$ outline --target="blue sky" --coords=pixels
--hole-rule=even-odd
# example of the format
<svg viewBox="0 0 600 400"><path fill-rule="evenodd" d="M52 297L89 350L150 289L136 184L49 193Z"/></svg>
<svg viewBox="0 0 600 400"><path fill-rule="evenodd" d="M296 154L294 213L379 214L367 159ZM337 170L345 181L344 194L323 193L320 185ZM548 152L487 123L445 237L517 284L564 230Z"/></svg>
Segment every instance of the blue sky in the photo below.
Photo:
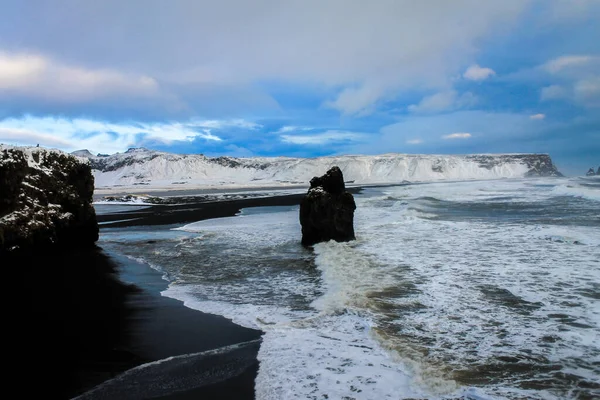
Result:
<svg viewBox="0 0 600 400"><path fill-rule="evenodd" d="M70 151L86 148L93 152L110 154L141 146L169 152L240 156L293 156L308 157L337 154L423 153L442 154L538 152L550 154L561 171L574 176L600 164L600 0L426 0L326 1L224 0L220 2L191 0L157 1L3 0L0 18L0 143L39 145Z"/></svg>

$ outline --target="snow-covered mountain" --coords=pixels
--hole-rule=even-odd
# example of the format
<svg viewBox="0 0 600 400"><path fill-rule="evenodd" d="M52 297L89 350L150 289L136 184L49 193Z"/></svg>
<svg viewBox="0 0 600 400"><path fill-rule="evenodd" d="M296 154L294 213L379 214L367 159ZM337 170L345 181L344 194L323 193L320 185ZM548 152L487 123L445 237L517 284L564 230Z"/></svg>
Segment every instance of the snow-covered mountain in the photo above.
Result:
<svg viewBox="0 0 600 400"><path fill-rule="evenodd" d="M313 176L320 176L332 166L336 165L340 167L347 182L357 184L373 184L398 183L403 181L420 182L426 181L512 178L532 176L561 176L548 154L492 154L470 155L415 155L411 154L351 155L310 158L267 157L245 158L220 157L212 158L201 155L184 155L153 151L142 148L131 148L127 152L106 156L94 156L85 150L74 152L79 156L89 159L94 173L97 188L103 188L142 185L175 189L183 185L197 187L252 187L306 185Z"/></svg>

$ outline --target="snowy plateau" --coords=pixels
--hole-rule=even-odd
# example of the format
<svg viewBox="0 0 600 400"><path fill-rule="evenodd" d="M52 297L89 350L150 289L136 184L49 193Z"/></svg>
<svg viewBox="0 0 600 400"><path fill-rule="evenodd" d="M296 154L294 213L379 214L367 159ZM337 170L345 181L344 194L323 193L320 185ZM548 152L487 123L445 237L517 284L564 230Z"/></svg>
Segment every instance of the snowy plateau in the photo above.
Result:
<svg viewBox="0 0 600 400"><path fill-rule="evenodd" d="M405 182L424 182L448 180L480 180L537 176L562 176L547 154L504 154L448 155L387 154L379 155L349 155L312 158L262 157L248 158L216 157L212 158L199 154L192 155L174 154L133 147L124 153L95 156L86 150L79 150L71 154L88 159L93 170L96 189L126 189L132 191L148 190L149 188L171 190L184 189L239 188L282 187L307 186L312 177L321 175L335 164L340 167L348 185L395 184Z"/></svg>

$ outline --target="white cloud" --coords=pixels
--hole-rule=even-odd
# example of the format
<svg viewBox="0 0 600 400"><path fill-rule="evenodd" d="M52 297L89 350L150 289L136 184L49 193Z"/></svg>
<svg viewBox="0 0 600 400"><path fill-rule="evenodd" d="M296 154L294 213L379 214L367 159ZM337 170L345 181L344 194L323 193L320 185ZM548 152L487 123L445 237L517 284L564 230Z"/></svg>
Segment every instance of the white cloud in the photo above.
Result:
<svg viewBox="0 0 600 400"><path fill-rule="evenodd" d="M530 117L529 118L533 120L541 120L545 119L546 115L541 113L536 114L530 115Z"/></svg>
<svg viewBox="0 0 600 400"><path fill-rule="evenodd" d="M33 131L28 129L16 128L11 128L0 126L0 141L8 144L17 145L35 145L39 144L46 147L67 148L71 147L71 143L68 141L54 135L46 133Z"/></svg>
<svg viewBox="0 0 600 400"><path fill-rule="evenodd" d="M542 66L545 70L551 73L557 73L565 69L577 67L584 66L598 58L593 56L587 55L569 55L567 56L562 56L549 61Z"/></svg>
<svg viewBox="0 0 600 400"><path fill-rule="evenodd" d="M262 125L252 122L241 119L233 119L229 120L195 120L191 121L188 125L190 126L203 128L214 129L218 129L231 128L231 127L251 130L255 130L260 129Z"/></svg>
<svg viewBox="0 0 600 400"><path fill-rule="evenodd" d="M449 90L447 91L439 92L429 96L424 97L418 104L409 105L408 110L415 113L425 113L438 112L471 106L476 103L476 97L470 92L466 92L459 96L457 91L453 90Z"/></svg>
<svg viewBox="0 0 600 400"><path fill-rule="evenodd" d="M345 114L366 114L404 90L444 91L452 82L452 77L462 74L477 79L491 76L489 68L472 66L466 73L464 67L475 60L482 42L508 31L523 20L523 13L531 10L531 3L538 3L533 21L538 22L537 8L551 10L558 1L513 0L493 1L453 0L379 0L375 2L339 0L311 0L278 2L273 0L200 2L196 0L177 0L166 12L163 2L144 2L144 12L140 13L139 1L103 0L96 6L70 0L68 6L56 7L44 3L23 12L18 0L6 0L8 6L3 7L3 18L11 22L10 27L2 30L2 43L33 49L43 49L46 57L16 60L27 68L4 67L4 82L26 82L29 88L36 82L35 93L43 92L46 98L77 101L106 93L147 93L170 85L203 86L206 92L215 87L252 87L284 82L290 86L317 88L328 100L323 104ZM590 0L562 0L563 6L552 12L552 19L561 20L566 12L575 8L582 19L594 15L588 6ZM61 78L72 83L63 88ZM84 36L72 33L80 31L85 26Z"/></svg>
<svg viewBox="0 0 600 400"><path fill-rule="evenodd" d="M407 144L411 144L414 145L423 143L423 140L419 139L411 139L406 141Z"/></svg>
<svg viewBox="0 0 600 400"><path fill-rule="evenodd" d="M29 116L19 119L13 118L0 120L0 142L24 145L34 145L38 144L59 148L66 151L70 151L85 148L95 152L108 153L120 152L139 144L141 134L144 140L158 141L167 144L179 141L189 141L200 139L216 142L223 140L205 126L231 126L231 121L223 121L220 125L213 121L201 121L197 120L184 123L110 123L81 118L77 119L53 118L48 117L38 118ZM239 125L251 125L251 123L244 123L236 119L235 123Z"/></svg>
<svg viewBox="0 0 600 400"><path fill-rule="evenodd" d="M576 101L588 107L600 107L600 75L597 76L581 80L575 83L574 88L574 96Z"/></svg>
<svg viewBox="0 0 600 400"><path fill-rule="evenodd" d="M548 124L540 124L539 121L531 120L529 114L513 113L497 113L478 110L469 110L429 115L412 114L401 118L398 122L382 127L376 140L349 146L345 148L348 153L376 154L407 151L407 140L418 138L423 140L424 145L436 144L428 149L442 155L447 152L456 153L463 150L470 153L475 152L492 152L497 151L497 143L509 144L515 152L527 151L523 148L519 149L525 138L537 137L548 129ZM452 139L443 140L441 136L447 133L469 133L471 137L456 137Z"/></svg>
<svg viewBox="0 0 600 400"><path fill-rule="evenodd" d="M446 140L459 139L467 139L472 137L473 136L469 133L454 133L450 134L442 136L442 138Z"/></svg>
<svg viewBox="0 0 600 400"><path fill-rule="evenodd" d="M321 133L312 135L281 135L280 137L283 142L288 143L302 145L318 145L335 142L356 142L365 140L367 136L364 134L360 133L332 130Z"/></svg>
<svg viewBox="0 0 600 400"><path fill-rule="evenodd" d="M37 55L27 54L9 55L0 51L0 89L5 90L19 88L28 84L35 83L47 68L47 63L45 59Z"/></svg>
<svg viewBox="0 0 600 400"><path fill-rule="evenodd" d="M11 37L3 37L3 43L17 41L30 48L39 48L40 42L53 60L72 60L79 65L110 65L114 71L125 71L156 78L159 82L185 84L209 83L219 85L280 82L321 87L333 94L327 105L345 114L369 113L375 105L406 88L437 90L447 86L451 77L461 72L466 58L471 60L477 50L477 43L516 21L531 0L478 1L468 0L445 1L379 0L375 2L336 0L310 0L277 2L273 0L201 2L194 0L179 0L166 11L162 2L144 2L144 12L140 14L138 2L124 2L120 0L103 0L96 8L82 2L70 2L68 7L52 7L45 5L2 16L12 22ZM85 26L85 37L72 34L79 31Z"/></svg>
<svg viewBox="0 0 600 400"><path fill-rule="evenodd" d="M556 0L544 2L550 7L542 10L544 20L548 23L567 23L582 19L586 19L593 15L597 15L598 11L600 11L600 2L597 0Z"/></svg>
<svg viewBox="0 0 600 400"><path fill-rule="evenodd" d="M4 95L11 94L23 95L34 98L50 99L62 102L80 102L110 96L152 96L158 93L158 85L155 80L147 76L121 73L117 71L108 69L88 69L56 62L39 54L21 53L8 53L0 51L0 90L4 91Z"/></svg>
<svg viewBox="0 0 600 400"><path fill-rule="evenodd" d="M540 95L540 100L544 101L551 100L564 100L569 101L584 107L593 108L600 106L600 56L587 54L588 55L572 55L562 56L551 60L541 65L541 69L551 74L552 78L559 83L542 88Z"/></svg>
<svg viewBox="0 0 600 400"><path fill-rule="evenodd" d="M559 85L553 85L542 88L540 96L540 100L544 101L565 98L568 96L568 90L563 87Z"/></svg>
<svg viewBox="0 0 600 400"><path fill-rule="evenodd" d="M560 100L566 100L585 107L592 108L600 107L600 75L597 75L575 81L564 85L565 86L553 85L549 86L542 89L540 97L541 101Z"/></svg>
<svg viewBox="0 0 600 400"><path fill-rule="evenodd" d="M385 92L384 88L378 85L372 84L365 84L357 88L348 88L343 90L334 101L329 101L324 104L326 106L337 110L344 114L353 115L351 114L362 115L366 115L372 112L376 104L381 98Z"/></svg>
<svg viewBox="0 0 600 400"><path fill-rule="evenodd" d="M475 64L469 67L468 67L466 71L464 72L463 77L467 79L477 81L481 81L486 79L494 75L495 75L495 71L489 68L480 67L479 65Z"/></svg>
<svg viewBox="0 0 600 400"><path fill-rule="evenodd" d="M273 133L278 134L294 132L304 132L313 130L316 129L311 127L293 126L283 126L275 132Z"/></svg>

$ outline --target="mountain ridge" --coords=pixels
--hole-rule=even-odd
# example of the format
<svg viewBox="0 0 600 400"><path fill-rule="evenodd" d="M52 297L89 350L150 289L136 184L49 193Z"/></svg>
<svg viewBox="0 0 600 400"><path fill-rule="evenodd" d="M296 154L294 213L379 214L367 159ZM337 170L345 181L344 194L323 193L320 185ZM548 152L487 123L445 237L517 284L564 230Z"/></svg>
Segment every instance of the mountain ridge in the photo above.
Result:
<svg viewBox="0 0 600 400"><path fill-rule="evenodd" d="M186 184L214 187L227 185L246 187L272 185L278 186L307 185L312 176L318 176L336 164L340 167L349 183L359 184L399 183L405 181L418 182L455 180L517 178L537 176L562 176L548 154L517 153L495 154L442 155L389 153L377 155L344 155L309 158L281 157L261 157L241 158L225 156L209 157L202 154L178 154L132 147L125 152L106 156L93 156L89 151L79 150L76 155L86 158L94 171L97 187L131 186L146 185L169 187Z"/></svg>

